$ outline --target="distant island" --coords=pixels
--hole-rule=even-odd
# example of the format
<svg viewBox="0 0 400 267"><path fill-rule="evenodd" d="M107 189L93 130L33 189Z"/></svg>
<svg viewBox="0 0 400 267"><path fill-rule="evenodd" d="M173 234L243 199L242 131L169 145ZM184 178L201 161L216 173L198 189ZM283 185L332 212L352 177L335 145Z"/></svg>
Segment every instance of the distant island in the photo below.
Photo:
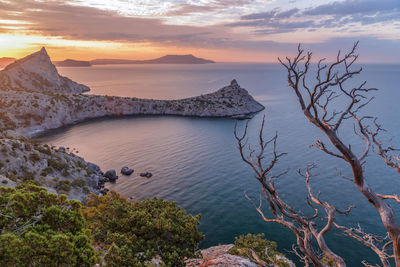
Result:
<svg viewBox="0 0 400 267"><path fill-rule="evenodd" d="M93 65L100 65L123 64L202 64L217 63L214 61L196 57L191 54L187 55L168 55L154 59L146 60L140 60L118 59L95 59L90 61L86 61L70 59L66 59L62 61L53 61L53 64L58 67L89 67ZM2 69L13 63L17 60L16 58L6 57L2 57L0 60L0 69Z"/></svg>
<svg viewBox="0 0 400 267"><path fill-rule="evenodd" d="M16 61L16 59L15 58L7 57L3 57L1 58L0 59L0 68L4 68L8 65Z"/></svg>
<svg viewBox="0 0 400 267"><path fill-rule="evenodd" d="M119 64L202 64L215 63L214 61L196 57L190 54L188 55L167 55L159 58L148 60L138 60L116 59L97 59L89 61L91 65L96 65Z"/></svg>
<svg viewBox="0 0 400 267"><path fill-rule="evenodd" d="M92 64L88 61L83 61L68 59L67 59L63 61L55 61L52 63L56 66L65 67L90 67Z"/></svg>

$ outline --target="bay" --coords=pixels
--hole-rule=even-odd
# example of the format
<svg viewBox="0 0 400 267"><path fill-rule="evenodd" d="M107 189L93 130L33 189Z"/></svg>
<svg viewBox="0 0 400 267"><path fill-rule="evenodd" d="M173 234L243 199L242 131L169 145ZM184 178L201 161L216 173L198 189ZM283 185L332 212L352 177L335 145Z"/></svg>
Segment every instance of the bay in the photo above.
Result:
<svg viewBox="0 0 400 267"><path fill-rule="evenodd" d="M280 250L295 260L294 255L287 252L295 241L289 230L272 223L265 223L244 196L244 191L256 200L261 194L260 186L250 168L241 160L233 134L235 122L242 130L245 122L228 119L190 118L171 116L137 116L111 119L100 119L54 130L37 138L40 142L73 148L84 158L99 165L103 170L114 169L118 171L125 165L134 169L135 173L131 177L120 176L117 182L107 187L135 200L158 197L175 201L189 212L202 214L200 229L207 238L199 245L204 248L209 246L234 242L234 237L245 233L265 233L267 238L277 242ZM315 193L321 190L321 198L329 201L339 208L345 209L350 205L356 206L349 216L337 215L338 222L347 226L356 226L359 222L365 231L380 234L386 233L376 211L351 183L337 176L336 168L346 175L351 175L349 168L340 160L330 157L310 146L316 138L324 139L322 133L308 122L302 114L294 94L287 85L286 69L277 64L235 63L218 63L202 65L109 65L84 68L80 67L58 68L61 74L90 87L92 94L98 94L160 99L177 99L209 93L229 84L235 78L241 86L249 91L266 109L255 116L249 123L249 139L255 144L262 117L266 116L266 136L271 136L277 131L279 135L278 142L279 151L289 153L278 162L274 174L289 168L289 173L276 184L282 197L296 209L302 210L307 214L312 212L306 203L306 190L303 178L296 173L299 168L304 169L308 164L316 163L318 167L311 183ZM385 137L393 137L395 144L400 142L399 102L400 98L398 79L400 75L400 65L364 65L364 70L356 82L367 80L370 87L381 89L373 94L376 98L367 108L365 113L375 115L388 131ZM366 163L367 180L378 193L399 193L400 177L372 152ZM362 258L373 264L378 262L377 258L371 251L337 231L328 234L328 243L333 250L345 258L349 266L360 266ZM349 124L340 130L340 134L345 137L356 151L362 151L361 141L353 135L353 126ZM140 177L139 172L152 171L153 177L149 179ZM391 202L399 219L400 210L395 203ZM270 215L265 202L265 212ZM337 103L338 110L343 103Z"/></svg>

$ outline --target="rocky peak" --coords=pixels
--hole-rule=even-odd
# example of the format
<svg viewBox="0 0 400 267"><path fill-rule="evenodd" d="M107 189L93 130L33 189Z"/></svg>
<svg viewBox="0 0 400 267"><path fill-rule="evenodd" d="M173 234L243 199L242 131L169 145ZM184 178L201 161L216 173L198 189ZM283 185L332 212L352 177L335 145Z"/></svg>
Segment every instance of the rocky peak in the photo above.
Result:
<svg viewBox="0 0 400 267"><path fill-rule="evenodd" d="M232 80L230 85L232 86L230 87L239 87L240 89L240 87L237 82L236 79L234 79Z"/></svg>
<svg viewBox="0 0 400 267"><path fill-rule="evenodd" d="M40 51L38 52L45 55L48 55L46 50L45 47L42 47Z"/></svg>
<svg viewBox="0 0 400 267"><path fill-rule="evenodd" d="M69 79L60 75L49 57L44 46L41 50L25 57L7 66L4 70L0 72L0 89L5 90L13 90L32 91L44 93L71 94L69 93L76 94L91 90L85 86L72 81Z"/></svg>

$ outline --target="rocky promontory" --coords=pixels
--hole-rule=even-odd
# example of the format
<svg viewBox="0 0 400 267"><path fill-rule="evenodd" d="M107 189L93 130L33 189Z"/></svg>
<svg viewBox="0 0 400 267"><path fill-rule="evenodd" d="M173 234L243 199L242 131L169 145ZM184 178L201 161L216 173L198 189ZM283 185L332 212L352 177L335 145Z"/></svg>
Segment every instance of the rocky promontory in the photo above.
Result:
<svg viewBox="0 0 400 267"><path fill-rule="evenodd" d="M45 49L43 47L40 51L17 61L0 72L0 128L22 135L33 135L42 131L52 129L90 119L111 116L140 115L169 115L211 117L249 118L255 113L265 108L252 98L253 97L234 80L227 86L212 93L194 97L177 100L159 100L85 94L81 93L90 90L86 86L76 83L65 77L59 75L56 68L52 63Z"/></svg>

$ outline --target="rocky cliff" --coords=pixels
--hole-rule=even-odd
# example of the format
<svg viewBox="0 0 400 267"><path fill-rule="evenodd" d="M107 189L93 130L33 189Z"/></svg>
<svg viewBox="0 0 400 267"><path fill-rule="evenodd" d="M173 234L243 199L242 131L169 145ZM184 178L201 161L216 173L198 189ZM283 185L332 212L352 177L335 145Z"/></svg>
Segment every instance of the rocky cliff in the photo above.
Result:
<svg viewBox="0 0 400 267"><path fill-rule="evenodd" d="M5 69L0 72L0 86L1 90L8 90L33 92L59 94L74 94L81 93L91 90L86 86L74 82L69 79L58 74L56 67L52 63L44 47L41 50L24 58L20 59L9 65Z"/></svg>

